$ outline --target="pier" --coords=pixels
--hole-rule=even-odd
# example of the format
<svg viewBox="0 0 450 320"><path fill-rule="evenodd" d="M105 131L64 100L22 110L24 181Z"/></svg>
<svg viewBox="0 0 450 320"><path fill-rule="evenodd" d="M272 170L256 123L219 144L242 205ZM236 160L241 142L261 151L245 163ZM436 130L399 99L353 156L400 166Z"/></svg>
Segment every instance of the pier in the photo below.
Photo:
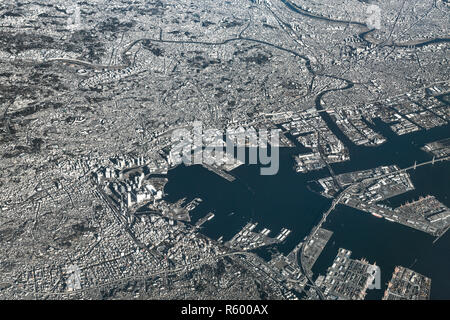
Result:
<svg viewBox="0 0 450 320"><path fill-rule="evenodd" d="M225 171L207 164L202 164L203 167L212 172L231 182L235 181L236 178L230 174L226 172Z"/></svg>
<svg viewBox="0 0 450 320"><path fill-rule="evenodd" d="M204 223L214 218L214 213L210 212L207 215L197 221L195 225L195 229L199 229Z"/></svg>

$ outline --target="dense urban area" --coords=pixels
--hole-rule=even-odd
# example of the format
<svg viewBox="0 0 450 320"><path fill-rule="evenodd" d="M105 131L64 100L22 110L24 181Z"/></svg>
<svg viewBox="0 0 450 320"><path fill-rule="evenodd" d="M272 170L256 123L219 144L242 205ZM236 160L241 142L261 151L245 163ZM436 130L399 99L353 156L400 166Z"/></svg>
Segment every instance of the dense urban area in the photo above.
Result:
<svg viewBox="0 0 450 320"><path fill-rule="evenodd" d="M313 266L335 235L323 225L337 207L348 207L429 235L438 242L450 229L450 209L433 192L395 207L386 201L416 189L410 174L419 168L444 164L450 159L449 122L450 118L449 3L443 0L375 1L380 16L369 16L370 1L344 0L182 0L40 1L21 0L0 2L0 299L332 299L363 300L376 283L379 270L376 262L352 254L353 248L339 248L325 273L313 273ZM198 146L189 138L173 139L173 133L181 129L191 131L199 123L217 133L199 143L224 146L223 129L235 134L270 130L279 134L281 148L294 149L292 175L318 174L309 180L308 187L330 201L308 234L286 254L276 249L297 231L293 224L273 232L256 218L242 224L233 237L215 239L203 234L202 229L217 218L214 209L195 221L191 214L209 200L199 197L168 201L166 187L170 182L169 172L182 165L174 159L181 150L194 154ZM411 160L410 167L382 163L367 169L335 174L336 166L357 160L352 148L380 148L392 138L375 129L380 123L397 138L447 128L447 136L420 145L428 161ZM391 275L382 300L430 300L434 279L405 264L390 270L381 270ZM248 165L225 153L220 160L199 164L231 185L240 181L233 170ZM253 148L251 136L244 138L240 147ZM258 253L265 248L272 248L269 259Z"/></svg>

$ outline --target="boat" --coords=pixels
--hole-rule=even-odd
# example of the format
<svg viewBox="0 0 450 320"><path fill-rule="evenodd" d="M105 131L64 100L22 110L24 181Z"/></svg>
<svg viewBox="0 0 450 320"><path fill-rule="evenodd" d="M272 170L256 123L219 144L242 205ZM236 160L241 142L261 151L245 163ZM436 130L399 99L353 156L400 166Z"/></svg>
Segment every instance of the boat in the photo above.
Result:
<svg viewBox="0 0 450 320"><path fill-rule="evenodd" d="M383 218L383 216L373 212L371 212L372 215L378 218Z"/></svg>

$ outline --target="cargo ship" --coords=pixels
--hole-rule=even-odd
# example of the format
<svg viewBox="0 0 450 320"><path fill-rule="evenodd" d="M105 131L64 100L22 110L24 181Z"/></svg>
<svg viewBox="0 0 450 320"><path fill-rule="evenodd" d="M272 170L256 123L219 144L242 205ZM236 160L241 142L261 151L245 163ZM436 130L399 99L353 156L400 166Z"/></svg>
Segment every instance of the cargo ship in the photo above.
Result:
<svg viewBox="0 0 450 320"><path fill-rule="evenodd" d="M371 213L372 215L378 218L383 218L383 216L379 214L372 212Z"/></svg>

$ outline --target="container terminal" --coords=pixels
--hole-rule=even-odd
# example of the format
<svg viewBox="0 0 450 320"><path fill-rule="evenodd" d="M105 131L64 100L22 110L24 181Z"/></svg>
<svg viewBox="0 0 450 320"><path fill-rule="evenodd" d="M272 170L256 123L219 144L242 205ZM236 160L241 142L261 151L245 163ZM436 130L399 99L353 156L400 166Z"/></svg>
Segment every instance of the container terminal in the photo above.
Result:
<svg viewBox="0 0 450 320"><path fill-rule="evenodd" d="M340 190L336 183L337 182L345 187L355 185L354 191L345 194L339 202L359 210L370 213L377 218L384 218L391 222L396 222L430 234L439 238L450 228L450 210L433 196L428 195L410 203L407 203L397 208L392 208L381 202L385 200L412 190L415 188L407 171L399 169L397 166L389 166L354 172L337 175L334 179L331 177L324 178L317 181L322 189L320 193L324 196L329 197L333 196Z"/></svg>
<svg viewBox="0 0 450 320"><path fill-rule="evenodd" d="M371 264L364 259L357 260L351 258L352 251L340 248L332 265L329 267L325 276L319 276L316 280L316 284L322 291L327 299L334 300L363 300L366 295L366 290L374 283L376 270L380 270L375 264Z"/></svg>
<svg viewBox="0 0 450 320"><path fill-rule="evenodd" d="M391 279L385 292L382 300L430 300L431 284L431 279L410 269L400 266L396 266Z"/></svg>

